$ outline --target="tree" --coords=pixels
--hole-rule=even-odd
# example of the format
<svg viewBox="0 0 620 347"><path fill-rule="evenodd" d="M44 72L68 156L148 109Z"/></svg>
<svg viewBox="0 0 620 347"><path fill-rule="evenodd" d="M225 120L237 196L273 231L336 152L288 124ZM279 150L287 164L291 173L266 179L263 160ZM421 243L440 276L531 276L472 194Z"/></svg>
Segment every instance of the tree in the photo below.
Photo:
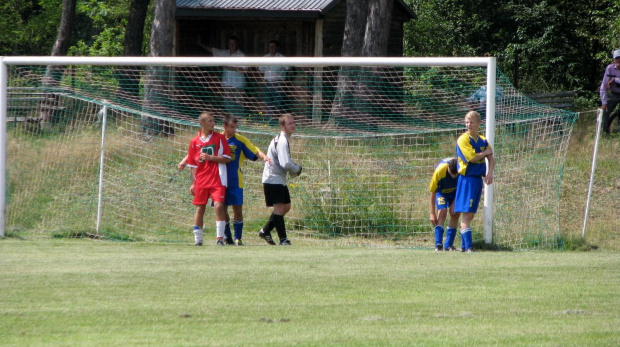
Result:
<svg viewBox="0 0 620 347"><path fill-rule="evenodd" d="M128 19L128 23L125 29L124 46L124 56L138 56L142 55L142 47L144 36L145 21L150 0L132 0L130 6Z"/></svg>
<svg viewBox="0 0 620 347"><path fill-rule="evenodd" d="M124 44L124 56L138 56L142 55L142 47L144 40L144 33L145 21L150 0L132 0L130 6L128 18L128 23L125 29ZM139 89L140 69L126 67L121 70L122 76L119 82L122 91L131 95L137 96L139 93Z"/></svg>
<svg viewBox="0 0 620 347"><path fill-rule="evenodd" d="M386 56L387 54L394 0L347 0L347 7L341 56ZM360 71L354 71L352 67L340 67L334 99L331 110L332 116L344 112L345 108L354 109L357 101L364 99L364 94L368 88L367 83L360 82L360 80L378 82L378 86L382 84L381 77L371 67Z"/></svg>
<svg viewBox="0 0 620 347"><path fill-rule="evenodd" d="M465 2L458 0L408 0L419 18L407 24L405 28L405 51L407 56L482 56L488 54L498 58L498 66L517 87L526 92L542 92L562 90L580 90L591 99L595 99L602 72L610 60L610 52L619 45L620 29L618 17L620 10L620 2L613 0L508 0L499 2L488 0L473 0Z"/></svg>
<svg viewBox="0 0 620 347"><path fill-rule="evenodd" d="M62 7L62 16L58 28L56 41L52 49L51 54L53 56L66 56L69 50L73 30L75 22L75 16L76 0L63 0ZM56 66L49 66L46 71L45 82L47 84L54 84L59 81L64 70L63 68Z"/></svg>
<svg viewBox="0 0 620 347"><path fill-rule="evenodd" d="M51 53L52 56L66 56L69 50L72 34L75 23L76 4L76 0L63 0L62 5L62 15L60 23L58 29L57 38Z"/></svg>
<svg viewBox="0 0 620 347"><path fill-rule="evenodd" d="M386 56L387 54L394 0L375 0L369 3L368 18L366 25L362 55L365 56ZM348 5L351 4L352 1L348 1Z"/></svg>
<svg viewBox="0 0 620 347"><path fill-rule="evenodd" d="M157 0L154 17L151 28L150 51L150 56L155 57L159 57L172 56L173 50L174 15L176 7L176 0ZM169 84L168 76L169 72L167 67L159 66L150 66L147 70L145 86L145 97L144 106L151 112L156 112L164 106L161 103L162 97ZM167 122L149 117L146 117L142 119L143 131L157 134L161 133L168 134L172 131Z"/></svg>
<svg viewBox="0 0 620 347"><path fill-rule="evenodd" d="M57 39L52 49L51 56L66 56L69 50L70 42L75 22L75 16L76 0L63 0L61 20L58 29ZM50 120L54 120L59 103L58 96L55 94L46 95L39 103L40 116L40 126L44 128ZM43 83L47 86L53 86L59 84L65 67L60 66L50 65L47 68Z"/></svg>
<svg viewBox="0 0 620 347"><path fill-rule="evenodd" d="M347 6L343 42L341 54L343 56L362 56L362 51L366 26L366 22L368 15L368 11L369 5L368 0L358 0L354 1L347 1Z"/></svg>
<svg viewBox="0 0 620 347"><path fill-rule="evenodd" d="M174 24L174 15L176 8L176 4L175 0L156 0L156 7L153 22L151 28L150 51L150 56L159 57L168 56L172 56Z"/></svg>

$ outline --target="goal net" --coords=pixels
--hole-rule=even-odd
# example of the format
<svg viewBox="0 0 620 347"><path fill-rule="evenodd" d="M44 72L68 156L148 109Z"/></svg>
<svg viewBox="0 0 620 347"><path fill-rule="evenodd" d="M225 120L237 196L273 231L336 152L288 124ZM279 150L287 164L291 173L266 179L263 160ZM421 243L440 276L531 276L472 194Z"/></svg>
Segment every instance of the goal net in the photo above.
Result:
<svg viewBox="0 0 620 347"><path fill-rule="evenodd" d="M188 170L177 171L177 163L186 155L189 141L199 131L197 116L205 110L215 114L218 131L225 114L234 114L240 119L238 131L265 152L272 137L279 132L278 115L292 113L298 126L290 147L293 160L305 168L302 176L288 180L294 207L286 216L288 232L293 240L343 244L429 248L434 246L432 227L429 218L429 182L435 166L441 159L455 155L456 138L464 132L464 115L471 109L479 110L486 119L486 102L495 99L493 137L496 165L492 196L484 195L492 204L484 209L482 201L473 225L474 242L487 241L509 249L560 248L562 241L559 224L560 186L567 148L576 113L543 106L525 97L497 70L494 90L486 90L488 59L376 59L312 58L246 58L242 60L175 58L155 60L147 58L35 58L5 57L2 63L6 96L3 114L6 119L5 224L6 235L80 237L157 242L192 242L193 209ZM243 167L245 182L244 210L246 243L261 242L255 235L271 213L264 205L261 180L263 163L246 162ZM208 208L205 218L205 234L215 236L212 210ZM283 78L266 80L265 68L278 71Z"/></svg>

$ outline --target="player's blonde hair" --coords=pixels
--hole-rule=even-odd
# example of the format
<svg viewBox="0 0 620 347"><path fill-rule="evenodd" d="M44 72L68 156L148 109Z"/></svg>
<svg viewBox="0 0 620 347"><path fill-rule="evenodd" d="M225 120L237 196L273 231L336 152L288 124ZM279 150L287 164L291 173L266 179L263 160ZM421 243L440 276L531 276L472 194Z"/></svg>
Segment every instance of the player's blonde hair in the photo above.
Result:
<svg viewBox="0 0 620 347"><path fill-rule="evenodd" d="M199 122L201 122L205 119L209 117L214 117L214 116L211 112L207 111L205 111L201 113L199 117Z"/></svg>
<svg viewBox="0 0 620 347"><path fill-rule="evenodd" d="M481 122L481 115L476 111L470 111L466 114L465 118L469 118L478 122Z"/></svg>
<svg viewBox="0 0 620 347"><path fill-rule="evenodd" d="M280 126L284 126L286 124L286 120L288 119L292 119L294 118L292 114L288 113L284 113L286 114L282 114L279 118L279 122Z"/></svg>

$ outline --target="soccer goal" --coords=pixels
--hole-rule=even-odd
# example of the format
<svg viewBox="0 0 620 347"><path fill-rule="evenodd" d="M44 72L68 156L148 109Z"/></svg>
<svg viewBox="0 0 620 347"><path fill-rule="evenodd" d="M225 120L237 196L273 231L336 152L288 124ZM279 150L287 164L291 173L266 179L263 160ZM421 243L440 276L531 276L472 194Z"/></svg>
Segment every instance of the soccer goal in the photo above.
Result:
<svg viewBox="0 0 620 347"><path fill-rule="evenodd" d="M270 139L279 132L278 117L283 113L293 113L298 129L291 142L292 159L304 167L303 175L288 181L294 206L287 216L287 228L293 239L340 244L433 248L433 229L429 220L429 180L438 160L455 155L456 138L464 131L464 116L472 108L483 114L485 135L494 148L496 161L495 184L485 187L483 200L473 226L474 240L514 249L551 248L561 245L559 214L561 174L576 113L545 107L525 97L496 69L494 58L192 58L2 57L0 67L0 162L5 169L0 172L1 235L84 237L121 240L192 243L192 211L188 170L177 171L177 164L187 152L189 141L198 130L197 116L205 110L215 113L219 127L224 114L235 114L240 120L238 131L265 151ZM243 168L245 178L244 231L251 239L270 213L264 205L261 180L262 163L246 162ZM279 70L280 80L269 79L264 70ZM208 210L204 228L210 228Z"/></svg>

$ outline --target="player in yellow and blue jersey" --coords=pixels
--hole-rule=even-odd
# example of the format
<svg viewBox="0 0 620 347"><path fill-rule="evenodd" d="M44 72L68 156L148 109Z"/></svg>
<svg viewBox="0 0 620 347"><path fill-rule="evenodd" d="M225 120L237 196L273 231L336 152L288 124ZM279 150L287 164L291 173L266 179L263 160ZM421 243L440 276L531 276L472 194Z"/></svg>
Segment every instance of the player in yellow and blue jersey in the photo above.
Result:
<svg viewBox="0 0 620 347"><path fill-rule="evenodd" d="M457 225L460 214L454 212L454 208L453 204L456 192L457 180L457 159L453 157L442 159L436 167L430 181L429 189L431 193L430 202L430 221L434 227L435 241L435 251L456 251L453 245L456 235L458 225ZM448 227L446 230L446 240L444 245L443 243L444 223L449 211L450 217ZM437 209L438 215L436 213Z"/></svg>
<svg viewBox="0 0 620 347"><path fill-rule="evenodd" d="M255 146L245 137L237 133L238 119L232 115L228 115L224 117L223 125L224 129L223 133L227 140L230 149L232 161L227 164L228 184L226 192L226 205L233 207L233 218L234 240L234 245L242 245L243 219L243 213L242 209L243 201L243 190L244 186L242 170L241 169L243 162L247 159L255 161L259 158L271 164L271 160L260 149ZM230 217L227 209L226 213L227 217L226 221L224 241L228 244L233 244L233 240L230 227Z"/></svg>
<svg viewBox="0 0 620 347"><path fill-rule="evenodd" d="M479 134L479 129L481 125L481 117L479 113L475 111L469 111L465 117L465 124L467 131L458 138L456 148L456 153L458 160L458 174L459 172L454 208L454 212L461 213L461 224L462 252L474 252L473 245L471 223L477 211L481 196L483 187L483 181L488 185L493 184L493 175L495 164L492 148L484 136ZM488 170L485 160L488 161Z"/></svg>

